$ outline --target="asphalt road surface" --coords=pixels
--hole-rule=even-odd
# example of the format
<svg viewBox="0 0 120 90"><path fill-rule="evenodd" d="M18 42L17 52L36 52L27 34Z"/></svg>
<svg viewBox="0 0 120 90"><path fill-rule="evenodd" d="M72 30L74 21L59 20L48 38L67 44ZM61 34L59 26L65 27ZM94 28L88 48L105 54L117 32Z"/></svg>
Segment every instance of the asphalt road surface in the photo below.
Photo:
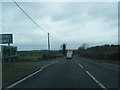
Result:
<svg viewBox="0 0 120 90"><path fill-rule="evenodd" d="M105 63L92 60L90 60L83 58L75 56L74 55L73 59L60 58L62 60L59 60L50 65L44 67L35 74L28 78L24 80L19 82L19 81L9 87L10 88L98 88L103 89L114 88L118 88L118 86L120 86L118 82L119 78L118 77L118 71L119 73L118 67L119 66Z"/></svg>

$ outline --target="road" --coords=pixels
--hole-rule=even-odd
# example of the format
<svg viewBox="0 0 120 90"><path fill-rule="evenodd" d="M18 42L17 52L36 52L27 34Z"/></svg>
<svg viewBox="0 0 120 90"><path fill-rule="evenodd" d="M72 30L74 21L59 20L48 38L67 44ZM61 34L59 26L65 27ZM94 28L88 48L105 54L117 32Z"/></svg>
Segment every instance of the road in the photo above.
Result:
<svg viewBox="0 0 120 90"><path fill-rule="evenodd" d="M74 57L73 59L59 58L62 60L59 60L56 62L43 68L37 73L34 75L22 81L21 82L10 86L12 88L98 88L102 89L107 88L118 88L118 79L119 81L118 74L118 66L116 65L109 64L87 59L75 56Z"/></svg>

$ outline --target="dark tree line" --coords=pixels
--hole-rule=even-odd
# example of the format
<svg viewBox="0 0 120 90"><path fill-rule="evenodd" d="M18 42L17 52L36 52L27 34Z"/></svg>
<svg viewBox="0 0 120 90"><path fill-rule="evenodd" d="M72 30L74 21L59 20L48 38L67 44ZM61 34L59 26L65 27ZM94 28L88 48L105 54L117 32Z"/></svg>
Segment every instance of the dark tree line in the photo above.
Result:
<svg viewBox="0 0 120 90"><path fill-rule="evenodd" d="M120 56L119 57L120 53L120 45L101 45L103 46L98 46L92 47L85 49L83 46L78 48L78 51L81 56L92 58L102 59L109 60L119 60Z"/></svg>

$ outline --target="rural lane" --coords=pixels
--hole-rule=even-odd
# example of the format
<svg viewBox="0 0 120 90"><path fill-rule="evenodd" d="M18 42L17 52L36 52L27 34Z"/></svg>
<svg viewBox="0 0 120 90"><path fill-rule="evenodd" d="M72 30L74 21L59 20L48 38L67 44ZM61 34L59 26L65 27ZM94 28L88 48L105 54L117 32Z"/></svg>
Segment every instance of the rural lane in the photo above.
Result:
<svg viewBox="0 0 120 90"><path fill-rule="evenodd" d="M118 86L120 86L118 81L119 81L118 75L120 72L117 65L110 64L96 61L95 60L91 60L76 56L74 56L73 59L59 58L62 60L59 60L53 64L47 66L43 68L38 72L34 75L29 78L28 78L17 84L10 87L11 88L96 88L105 89L114 88L118 88Z"/></svg>

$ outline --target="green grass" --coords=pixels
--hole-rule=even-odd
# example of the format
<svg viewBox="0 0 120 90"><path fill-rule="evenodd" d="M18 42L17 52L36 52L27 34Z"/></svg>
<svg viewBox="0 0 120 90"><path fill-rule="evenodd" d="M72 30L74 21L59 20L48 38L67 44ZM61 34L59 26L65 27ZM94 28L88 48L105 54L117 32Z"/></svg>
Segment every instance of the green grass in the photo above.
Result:
<svg viewBox="0 0 120 90"><path fill-rule="evenodd" d="M7 83L12 80L14 80L20 77L30 73L31 72L32 72L37 69L41 67L39 66L37 66L34 64L25 63L27 64L22 63L24 64L20 63L14 63L16 64L12 63L14 64L3 64L2 67L2 74L3 84ZM19 60L17 61L26 62L34 62L38 61L43 60L43 59L42 55L28 55L22 56L24 55L18 55L18 59L15 61ZM58 58L54 58L53 60L57 60L59 57Z"/></svg>
<svg viewBox="0 0 120 90"><path fill-rule="evenodd" d="M38 55L33 55L27 54L29 55L18 55L18 60L16 61L27 62L34 62L42 60L50 59L54 59L48 56L50 54L44 54ZM52 56L63 56L60 54L52 54ZM47 56L45 57L43 57L43 55Z"/></svg>
<svg viewBox="0 0 120 90"><path fill-rule="evenodd" d="M2 69L2 73L3 77L2 75L3 83L3 84L7 82L17 78L21 76L25 76L24 75L29 73L33 71L38 68L37 66L29 65L25 64L27 65L23 64L25 65L19 64L9 64L7 65L3 65Z"/></svg>
<svg viewBox="0 0 120 90"><path fill-rule="evenodd" d="M38 61L42 60L42 55L28 55L20 56L19 54L18 59L18 60L23 61Z"/></svg>

